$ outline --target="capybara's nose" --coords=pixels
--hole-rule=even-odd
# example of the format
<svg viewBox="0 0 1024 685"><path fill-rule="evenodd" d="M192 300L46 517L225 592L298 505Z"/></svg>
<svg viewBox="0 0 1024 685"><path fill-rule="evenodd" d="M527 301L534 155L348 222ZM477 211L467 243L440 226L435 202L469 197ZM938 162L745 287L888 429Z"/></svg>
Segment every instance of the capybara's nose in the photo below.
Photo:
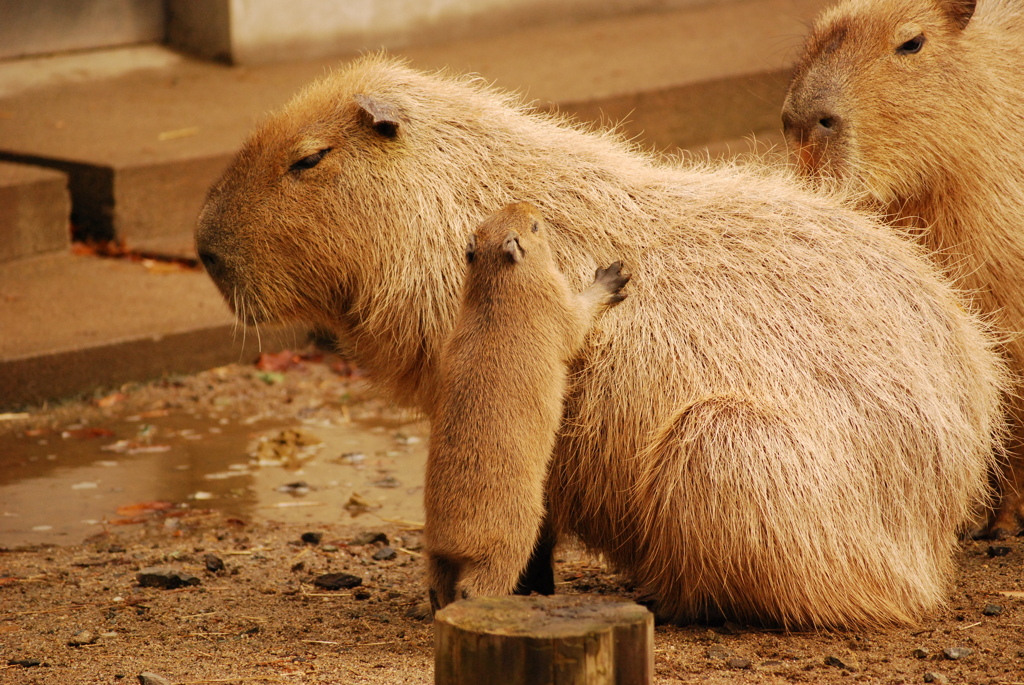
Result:
<svg viewBox="0 0 1024 685"><path fill-rule="evenodd" d="M199 251L199 258L209 275L215 279L222 275L223 269L223 262L217 255L209 251Z"/></svg>
<svg viewBox="0 0 1024 685"><path fill-rule="evenodd" d="M843 121L842 117L828 110L816 110L806 114L798 113L787 107L782 113L782 120L784 133L792 142L804 145L822 145L841 134L843 129Z"/></svg>

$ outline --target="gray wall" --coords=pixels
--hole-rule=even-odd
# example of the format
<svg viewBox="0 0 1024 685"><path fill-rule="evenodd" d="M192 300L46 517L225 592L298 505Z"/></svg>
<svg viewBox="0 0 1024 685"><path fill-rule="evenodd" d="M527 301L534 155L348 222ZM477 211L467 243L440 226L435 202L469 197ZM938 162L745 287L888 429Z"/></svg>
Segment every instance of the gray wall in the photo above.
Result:
<svg viewBox="0 0 1024 685"><path fill-rule="evenodd" d="M0 59L149 42L158 42L164 39L165 10L163 0L0 0Z"/></svg>

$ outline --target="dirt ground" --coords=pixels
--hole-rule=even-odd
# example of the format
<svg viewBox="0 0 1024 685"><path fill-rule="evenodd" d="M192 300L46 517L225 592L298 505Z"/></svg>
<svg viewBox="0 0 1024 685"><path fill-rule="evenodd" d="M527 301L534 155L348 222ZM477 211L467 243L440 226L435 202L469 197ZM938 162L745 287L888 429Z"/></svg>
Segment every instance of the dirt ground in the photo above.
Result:
<svg viewBox="0 0 1024 685"><path fill-rule="evenodd" d="M102 523L67 544L0 544L0 683L131 683L147 671L178 685L209 683L432 683L432 624L419 616L422 605L420 535L413 522L333 515L322 509L303 520L274 520L279 511L254 508L247 516L196 501L143 503L109 513ZM788 633L736 625L657 626L655 638L656 683L1024 683L1024 537L999 542L965 541L947 605L916 626L877 631ZM392 412L337 360L304 359L262 369L240 364L186 377L98 392L93 398L28 411L0 422L0 437L29 444L42 436L81 432L140 414L243 421L254 416L273 416L278 422L319 420L360 411ZM632 596L632 590L597 560L569 547L558 555L559 592ZM158 565L192 575L198 583L172 589L140 585L139 571ZM327 573L348 573L361 579L356 587L331 591L313 583ZM29 466L7 456L0 479L17 483L18 468Z"/></svg>

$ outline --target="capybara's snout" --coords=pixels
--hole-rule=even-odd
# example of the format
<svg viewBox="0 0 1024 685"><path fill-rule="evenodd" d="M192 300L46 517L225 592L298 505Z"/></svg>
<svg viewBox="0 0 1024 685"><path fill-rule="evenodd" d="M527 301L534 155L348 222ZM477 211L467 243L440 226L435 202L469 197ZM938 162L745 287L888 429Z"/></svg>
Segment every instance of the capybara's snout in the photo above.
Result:
<svg viewBox="0 0 1024 685"><path fill-rule="evenodd" d="M825 146L829 140L837 137L842 133L844 121L842 117L834 112L831 108L821 107L806 111L800 111L794 108L787 107L782 114L783 131L791 144L808 144L818 146Z"/></svg>
<svg viewBox="0 0 1024 685"><path fill-rule="evenodd" d="M217 285L221 287L227 275L226 263L222 248L218 244L216 227L204 211L194 233L196 252L204 268Z"/></svg>
<svg viewBox="0 0 1024 685"><path fill-rule="evenodd" d="M795 81L784 104L781 115L783 130L788 146L796 161L805 172L816 173L824 165L835 162L840 155L847 126L847 122L834 98L817 86L813 77Z"/></svg>

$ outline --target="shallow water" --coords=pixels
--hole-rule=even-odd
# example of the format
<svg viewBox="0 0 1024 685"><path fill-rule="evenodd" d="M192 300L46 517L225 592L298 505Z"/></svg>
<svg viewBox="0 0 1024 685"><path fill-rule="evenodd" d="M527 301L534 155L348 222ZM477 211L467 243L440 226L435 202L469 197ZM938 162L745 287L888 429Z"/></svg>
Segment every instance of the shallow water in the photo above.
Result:
<svg viewBox="0 0 1024 685"><path fill-rule="evenodd" d="M428 430L426 422L379 419L282 423L264 418L239 422L180 413L159 413L60 431L0 435L0 548L31 544L72 544L112 526L130 525L146 512L147 504L217 510L244 520L255 518L288 521L309 521L312 529L319 522L357 521L373 527L383 520L423 521L422 492Z"/></svg>

